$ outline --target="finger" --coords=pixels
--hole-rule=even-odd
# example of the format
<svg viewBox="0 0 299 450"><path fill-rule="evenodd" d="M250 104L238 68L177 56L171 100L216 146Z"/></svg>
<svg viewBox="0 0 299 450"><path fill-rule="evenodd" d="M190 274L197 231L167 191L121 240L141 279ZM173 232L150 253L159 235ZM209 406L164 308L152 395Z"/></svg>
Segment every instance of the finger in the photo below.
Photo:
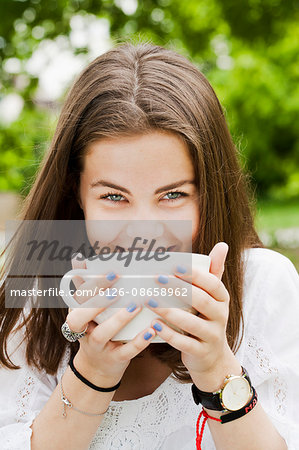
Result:
<svg viewBox="0 0 299 450"><path fill-rule="evenodd" d="M92 320L93 321L89 321L87 325L86 335L87 333L87 335L91 334L94 329L98 324ZM83 336L82 340L84 338Z"/></svg>
<svg viewBox="0 0 299 450"><path fill-rule="evenodd" d="M209 255L211 259L210 273L214 274L216 276L220 279L221 279L225 268L225 262L229 247L228 246L225 242L218 242L213 248Z"/></svg>
<svg viewBox="0 0 299 450"><path fill-rule="evenodd" d="M152 325L159 323L161 329L160 331L156 330L157 334L170 345L178 350L187 354L191 354L195 355L199 353L202 347L202 342L192 337L181 334L174 330L164 322L161 320L155 320Z"/></svg>
<svg viewBox="0 0 299 450"><path fill-rule="evenodd" d="M146 298L146 303L151 297L153 305L157 302L159 306L168 308L175 307L189 311L193 313L199 312L201 315L210 320L216 320L222 316L222 311L219 310L219 302L216 300L204 290L177 277L169 277L166 285L164 277L164 287L167 286L168 297L160 295ZM161 284L157 278L157 284L161 286ZM171 292L174 292L175 296L171 296ZM181 305L177 304L178 299Z"/></svg>
<svg viewBox="0 0 299 450"><path fill-rule="evenodd" d="M72 257L71 261L73 270L74 269L81 268L85 269L87 268L85 259L83 259L83 255L80 253L75 253ZM77 290L80 286L80 285L84 283L84 279L77 275L73 277L72 280Z"/></svg>
<svg viewBox="0 0 299 450"><path fill-rule="evenodd" d="M74 308L70 311L65 319L69 326L72 331L83 330L87 325L91 321L99 314L105 310L108 306L115 302L113 298L112 300L106 300L106 304L100 307L96 308Z"/></svg>
<svg viewBox="0 0 299 450"><path fill-rule="evenodd" d="M213 297L204 290L196 286L192 285L192 308L196 310L196 312L203 316L206 320L213 321L225 320L226 318L228 306L228 302L221 302Z"/></svg>
<svg viewBox="0 0 299 450"><path fill-rule="evenodd" d="M170 327L176 331L180 333L185 334L189 333L201 340L205 341L209 339L210 331L211 327L206 320L195 315L187 311L182 310L178 308L169 308L153 307L148 304L146 304L147 307L157 314L162 317L164 322ZM154 319L152 327L155 321Z"/></svg>
<svg viewBox="0 0 299 450"><path fill-rule="evenodd" d="M67 319L66 321L73 332L77 332L80 333L84 331L85 330L86 335L90 334L97 325L98 324L93 321L88 322L82 329L73 329L70 325ZM81 339L85 338L84 337L80 338Z"/></svg>
<svg viewBox="0 0 299 450"><path fill-rule="evenodd" d="M76 331L78 330L74 330L71 328L72 331L77 332L81 332L85 330L86 335L87 335L91 334L94 329L98 324L92 320L86 324L82 330ZM80 340L84 339L85 336L83 336Z"/></svg>
<svg viewBox="0 0 299 450"><path fill-rule="evenodd" d="M133 310L131 309L132 303L125 308L122 308L116 312L111 316L105 320L94 330L93 335L93 339L98 343L107 343L111 339L128 323L136 316L137 316L142 309L142 307L138 306Z"/></svg>
<svg viewBox="0 0 299 450"><path fill-rule="evenodd" d="M152 341L156 335L156 331L151 327L145 329L136 335L135 338L129 341L123 345L117 347L114 351L117 359L123 361L130 360L136 356L144 350Z"/></svg>
<svg viewBox="0 0 299 450"><path fill-rule="evenodd" d="M211 273L208 273L196 268L192 269L192 284L200 288L208 293L213 298L218 301L229 301L229 294L227 290L221 280L215 275ZM190 277L188 275L177 272L174 275L187 282Z"/></svg>
<svg viewBox="0 0 299 450"><path fill-rule="evenodd" d="M117 294L117 288L109 289L117 282L120 277L113 272L110 272L106 274L100 274L89 279L81 284L73 296L76 301L81 304L93 297L99 296L99 300L102 297L113 295L114 298ZM105 294L105 292L108 288L108 290Z"/></svg>

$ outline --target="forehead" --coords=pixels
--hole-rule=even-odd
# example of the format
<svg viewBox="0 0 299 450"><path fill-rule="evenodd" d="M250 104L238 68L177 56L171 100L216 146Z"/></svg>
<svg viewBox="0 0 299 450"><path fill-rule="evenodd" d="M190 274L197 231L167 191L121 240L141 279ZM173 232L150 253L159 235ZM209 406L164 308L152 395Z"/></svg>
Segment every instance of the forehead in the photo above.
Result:
<svg viewBox="0 0 299 450"><path fill-rule="evenodd" d="M86 149L84 161L84 168L88 169L92 169L96 163L106 168L117 165L122 165L123 169L132 167L136 169L140 166L158 164L160 167L165 164L170 168L186 166L192 165L189 154L188 147L180 135L162 130L158 130L149 133L115 137L111 138L104 138L90 143Z"/></svg>

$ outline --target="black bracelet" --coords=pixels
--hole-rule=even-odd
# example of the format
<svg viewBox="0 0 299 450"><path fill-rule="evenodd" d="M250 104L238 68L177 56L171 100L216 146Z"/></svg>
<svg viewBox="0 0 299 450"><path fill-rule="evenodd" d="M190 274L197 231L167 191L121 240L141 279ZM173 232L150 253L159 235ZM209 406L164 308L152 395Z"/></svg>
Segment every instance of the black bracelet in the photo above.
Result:
<svg viewBox="0 0 299 450"><path fill-rule="evenodd" d="M222 424L225 423L232 421L241 417L245 415L252 410L257 403L257 394L253 386L252 385L253 395L251 399L244 407L239 410L220 416L221 422Z"/></svg>
<svg viewBox="0 0 299 450"><path fill-rule="evenodd" d="M115 386L108 388L102 388L95 385L89 381L78 372L74 366L73 361L74 357L72 357L69 362L71 369L76 376L84 383L91 388L97 391L106 392L110 392L115 390L120 386L121 382L120 380Z"/></svg>

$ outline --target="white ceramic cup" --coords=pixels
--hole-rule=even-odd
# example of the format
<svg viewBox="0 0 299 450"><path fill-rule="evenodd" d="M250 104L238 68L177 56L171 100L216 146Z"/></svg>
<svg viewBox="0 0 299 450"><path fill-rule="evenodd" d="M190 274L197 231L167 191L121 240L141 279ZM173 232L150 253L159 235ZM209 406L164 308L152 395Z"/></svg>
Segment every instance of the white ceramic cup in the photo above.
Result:
<svg viewBox="0 0 299 450"><path fill-rule="evenodd" d="M161 288L170 288L172 283L162 284L155 281L156 275L172 275L178 265L184 267L191 271L192 266L208 272L210 268L210 259L209 255L181 252L164 252L168 259L162 260L153 259L137 261L131 253L132 259L127 267L115 256L105 261L99 258L85 260L87 269L72 269L63 276L60 283L60 293L65 303L71 308L76 308L80 307L87 308L100 307L108 304L104 294L101 298L97 295L80 304L74 298L70 292L70 283L73 276L78 275L85 281L90 280L92 276L106 275L112 271L121 277L111 286L109 293L122 293L115 301L93 319L97 324L101 323L122 308L133 302L140 305L150 298L156 299L159 303L163 302L163 307L169 306L178 307L192 312L191 283L184 282L185 290L179 289L179 294L184 296L184 301L178 296L168 294L168 289L166 296L161 296ZM115 341L121 341L126 342L132 339L140 332L151 325L153 319L161 317L144 305L141 311L110 340ZM151 342L165 342L160 336L156 336ZM148 256L153 257L154 252L149 252ZM152 291L159 295L151 295ZM124 256L130 255L127 251ZM171 325L174 329L179 329Z"/></svg>

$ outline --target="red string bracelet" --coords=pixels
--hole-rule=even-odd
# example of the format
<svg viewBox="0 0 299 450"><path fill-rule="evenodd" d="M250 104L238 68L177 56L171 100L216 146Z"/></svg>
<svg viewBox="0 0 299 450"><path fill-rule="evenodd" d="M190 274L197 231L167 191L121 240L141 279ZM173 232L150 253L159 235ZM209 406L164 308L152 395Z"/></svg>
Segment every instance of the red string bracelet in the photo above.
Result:
<svg viewBox="0 0 299 450"><path fill-rule="evenodd" d="M212 419L216 421L221 422L221 419L216 418L211 416L202 408L202 410L198 417L196 425L196 448L197 450L201 450L201 444L203 437L204 429L208 418ZM203 415L204 417L204 419L202 424L200 434L199 431L199 426L200 420Z"/></svg>
<svg viewBox="0 0 299 450"><path fill-rule="evenodd" d="M206 424L208 418L222 423L223 424L234 420L247 414L256 406L257 402L257 394L254 387L252 387L252 396L248 403L241 409L237 411L229 412L231 413L223 415L219 418L221 419L210 416L202 407L202 410L198 417L196 425L196 446L197 450L201 450L201 444L203 437L204 428ZM204 418L201 429L199 434L199 423L202 416L204 416Z"/></svg>

